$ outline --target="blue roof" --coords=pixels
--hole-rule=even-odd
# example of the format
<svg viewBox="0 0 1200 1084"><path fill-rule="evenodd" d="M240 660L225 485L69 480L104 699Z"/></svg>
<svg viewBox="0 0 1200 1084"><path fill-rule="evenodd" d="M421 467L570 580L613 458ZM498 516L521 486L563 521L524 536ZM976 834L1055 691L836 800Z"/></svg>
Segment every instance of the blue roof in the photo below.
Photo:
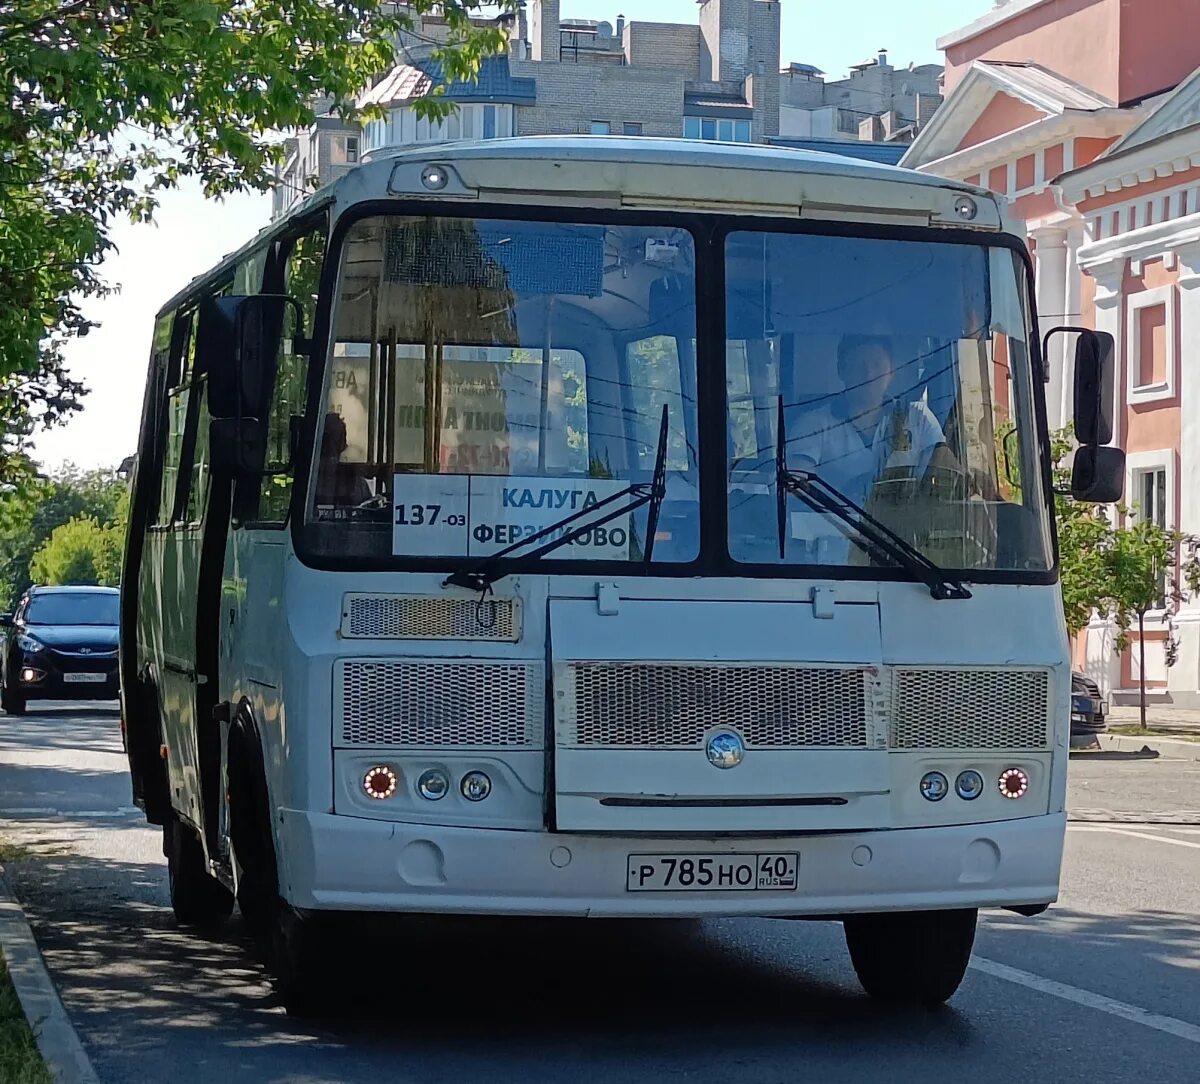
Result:
<svg viewBox="0 0 1200 1084"><path fill-rule="evenodd" d="M507 55L485 57L481 63L477 82L455 82L446 86L445 96L456 101L535 103L536 97L536 81L532 78L517 78L512 76ZM424 59L419 64L435 86L446 82L442 66L436 59Z"/></svg>
<svg viewBox="0 0 1200 1084"><path fill-rule="evenodd" d="M801 138L769 137L769 143L774 146L798 150L823 152L888 165L897 165L909 147L906 143L812 137Z"/></svg>

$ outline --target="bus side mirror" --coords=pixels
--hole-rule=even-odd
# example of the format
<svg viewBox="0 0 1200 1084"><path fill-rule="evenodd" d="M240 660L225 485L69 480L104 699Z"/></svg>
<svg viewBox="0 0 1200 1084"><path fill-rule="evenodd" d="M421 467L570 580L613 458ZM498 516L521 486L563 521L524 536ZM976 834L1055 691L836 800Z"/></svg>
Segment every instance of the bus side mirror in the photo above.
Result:
<svg viewBox="0 0 1200 1084"><path fill-rule="evenodd" d="M258 295L213 297L206 300L200 310L195 366L198 373L207 376L209 416L216 418L254 417L263 413L270 393L286 309L290 305L294 311L296 350L308 349L303 334L303 315L298 303L286 295Z"/></svg>
<svg viewBox="0 0 1200 1084"><path fill-rule="evenodd" d="M6 628L13 627L14 623L12 613L0 613L0 627L4 627Z"/></svg>
<svg viewBox="0 0 1200 1084"><path fill-rule="evenodd" d="M1084 445L1107 445L1113 438L1113 395L1115 372L1115 346L1113 337L1106 332L1081 331L1076 344L1074 384L1074 425L1076 438Z"/></svg>
<svg viewBox="0 0 1200 1084"><path fill-rule="evenodd" d="M1076 450L1072 465L1071 496L1077 501L1091 503L1114 503L1120 500L1123 494L1125 475L1125 454L1121 449L1103 446L1083 445Z"/></svg>
<svg viewBox="0 0 1200 1084"><path fill-rule="evenodd" d="M1044 367L1050 341L1054 335L1072 333L1078 335L1075 348L1073 421L1075 435L1079 443L1072 464L1071 495L1075 500L1091 503L1113 503L1121 499L1124 490L1125 454L1120 448L1107 447L1113 436L1113 406L1115 371L1115 344L1112 335L1084 328L1064 326L1054 328L1044 336L1042 354Z"/></svg>
<svg viewBox="0 0 1200 1084"><path fill-rule="evenodd" d="M196 350L196 371L206 377L208 407L210 416L209 452L212 471L223 475L262 472L266 450L266 421L287 306L293 307L295 350L308 350L303 334L303 316L297 301L284 295L259 295L211 297L201 307Z"/></svg>

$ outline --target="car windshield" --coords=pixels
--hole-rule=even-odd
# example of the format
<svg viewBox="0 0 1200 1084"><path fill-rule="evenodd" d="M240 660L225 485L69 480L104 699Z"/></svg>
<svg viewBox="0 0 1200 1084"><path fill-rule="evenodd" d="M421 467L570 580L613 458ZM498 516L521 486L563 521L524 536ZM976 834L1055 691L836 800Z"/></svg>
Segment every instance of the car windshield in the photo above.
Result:
<svg viewBox="0 0 1200 1084"><path fill-rule="evenodd" d="M333 338L304 527L307 546L329 557L483 559L654 477L664 408L667 414L666 481L650 556L654 563L692 561L699 549L695 338L695 249L689 232L675 227L390 216L362 219L351 229L343 251L333 322ZM649 508L643 505L589 531L587 515L570 526L585 529L543 559L638 562L645 558Z"/></svg>
<svg viewBox="0 0 1200 1084"><path fill-rule="evenodd" d="M941 568L1042 571L1050 567L1051 553L1036 431L1023 267L1012 250L927 241L765 232L734 232L726 239L726 347L729 550L735 562L799 566L881 563L852 542L836 518L777 492L777 469L812 471ZM785 432L784 456L776 455L780 418Z"/></svg>
<svg viewBox="0 0 1200 1084"><path fill-rule="evenodd" d="M117 626L119 617L119 595L114 592L59 592L33 595L25 614L25 623L41 625Z"/></svg>

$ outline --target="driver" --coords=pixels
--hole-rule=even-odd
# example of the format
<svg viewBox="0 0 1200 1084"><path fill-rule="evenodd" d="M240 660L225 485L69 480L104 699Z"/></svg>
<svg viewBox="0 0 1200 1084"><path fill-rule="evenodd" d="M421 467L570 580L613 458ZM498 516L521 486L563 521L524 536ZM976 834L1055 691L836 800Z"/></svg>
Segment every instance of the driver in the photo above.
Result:
<svg viewBox="0 0 1200 1084"><path fill-rule="evenodd" d="M845 387L831 400L814 426L811 421L790 445L789 464L803 467L805 459L836 486L861 503L872 484L889 471L899 469L920 477L932 466L956 466L940 425L922 398L910 403L901 395L891 341L884 336L853 334L842 337L837 350L837 371Z"/></svg>
<svg viewBox="0 0 1200 1084"><path fill-rule="evenodd" d="M340 462L348 446L346 423L339 414L331 412L326 414L324 421L316 489L316 504L343 507L349 505L357 506L370 499L372 495L366 481L351 464Z"/></svg>

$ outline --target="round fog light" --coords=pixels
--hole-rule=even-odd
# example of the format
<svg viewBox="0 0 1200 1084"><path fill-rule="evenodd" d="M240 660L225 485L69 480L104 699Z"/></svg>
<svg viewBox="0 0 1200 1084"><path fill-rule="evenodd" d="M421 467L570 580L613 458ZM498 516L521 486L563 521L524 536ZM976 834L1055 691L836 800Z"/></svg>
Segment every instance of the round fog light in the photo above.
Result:
<svg viewBox="0 0 1200 1084"><path fill-rule="evenodd" d="M422 798L432 801L441 800L448 792L450 782L445 772L439 769L428 769L418 778L417 789Z"/></svg>
<svg viewBox="0 0 1200 1084"><path fill-rule="evenodd" d="M1011 768L1004 771L1000 776L998 782L999 791L1006 799L1019 799L1025 795L1029 786L1029 779L1026 773L1018 768Z"/></svg>
<svg viewBox="0 0 1200 1084"><path fill-rule="evenodd" d="M977 799L982 793L984 788L984 780L980 773L974 770L966 770L959 774L955 783L955 789L958 796L963 800L970 801Z"/></svg>
<svg viewBox="0 0 1200 1084"><path fill-rule="evenodd" d="M398 783L398 777L393 769L385 765L378 765L368 769L363 778L363 788L368 797L378 800L389 799L396 791Z"/></svg>
<svg viewBox="0 0 1200 1084"><path fill-rule="evenodd" d="M477 802L484 800L489 796L492 784L489 777L483 771L473 771L466 774L461 781L460 789L462 794L468 801Z"/></svg>
<svg viewBox="0 0 1200 1084"><path fill-rule="evenodd" d="M939 771L932 771L925 774L920 781L920 792L925 799L934 802L940 801L948 794L949 784L945 775Z"/></svg>

